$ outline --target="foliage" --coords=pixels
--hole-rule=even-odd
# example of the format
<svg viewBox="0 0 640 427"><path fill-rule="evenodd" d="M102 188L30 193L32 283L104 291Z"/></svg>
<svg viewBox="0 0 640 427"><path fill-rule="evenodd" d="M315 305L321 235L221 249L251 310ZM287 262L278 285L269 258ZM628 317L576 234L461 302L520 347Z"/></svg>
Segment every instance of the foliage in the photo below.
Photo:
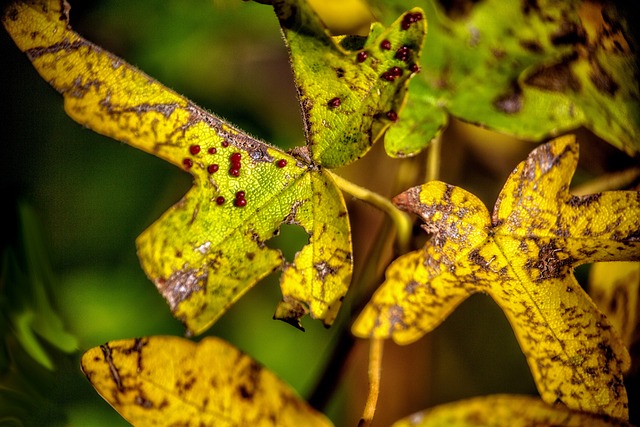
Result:
<svg viewBox="0 0 640 427"><path fill-rule="evenodd" d="M637 306L624 305L624 322L613 309L601 312L573 276L575 266L604 260L640 260L640 199L638 191L609 191L574 197L568 189L578 162L578 146L572 136L563 136L536 148L508 177L491 216L480 198L463 189L437 180L439 137L452 116L536 142L583 125L628 155L637 155L638 91L634 81L633 45L624 20L615 9L577 1L564 4L507 4L486 0L456 17L429 1L408 10L398 2L375 3L381 23L373 22L367 35L335 35L305 0L263 1L273 6L288 54L302 115L305 143L287 151L257 139L156 81L122 59L83 38L69 26L69 7L64 1L19 1L5 8L3 26L45 80L63 95L66 114L82 125L162 159L192 176L192 188L137 238L137 253L143 269L190 336L204 334L258 282L280 269L281 300L272 316L304 330L300 320L306 314L349 335L349 319L336 322L344 298L355 293L354 309L371 299L352 327L353 335L370 339L369 395L360 424L370 424L377 405L384 338L408 345L436 327L474 292L488 293L506 313L528 363L541 398L510 396L485 397L438 407L400 421L395 425L427 425L444 421L483 426L514 417L525 423L628 425L629 409L624 374L629 368ZM299 425L331 425L330 421L260 363L219 338L205 337L199 341L159 335L107 342L82 354L82 370L100 395L132 424ZM391 201L336 174L359 162L383 138L388 155L395 157L417 156L430 142L428 181L418 177ZM376 245L350 293L354 263L351 230L356 223L343 192L369 202L388 215L396 231L396 246L384 282L371 298L376 272L388 266ZM287 258L271 239L289 226L299 226L307 236L295 255ZM420 217L429 237L412 236L419 249L408 253L412 215ZM65 333L57 338L35 328L56 345L70 352ZM606 284L600 299L611 308L616 292ZM33 356L47 364L46 355L29 334ZM383 227L376 238L380 245L390 240L391 229ZM624 292L637 292L626 278L618 286ZM414 176L419 163L403 160ZM338 375L340 370L328 366L324 375Z"/></svg>

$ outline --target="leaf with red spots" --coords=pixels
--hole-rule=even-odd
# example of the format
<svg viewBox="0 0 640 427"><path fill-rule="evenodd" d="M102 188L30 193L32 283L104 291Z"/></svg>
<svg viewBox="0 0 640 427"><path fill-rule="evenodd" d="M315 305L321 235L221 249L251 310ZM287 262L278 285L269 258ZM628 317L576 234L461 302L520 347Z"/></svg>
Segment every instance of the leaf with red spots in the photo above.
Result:
<svg viewBox="0 0 640 427"><path fill-rule="evenodd" d="M436 427L445 426L468 427L483 427L487 426L498 427L558 426L569 427L633 427L629 423L608 417L573 411L561 405L550 405L533 396L517 395L494 395L483 397L473 398L441 405L415 413L394 423L391 427Z"/></svg>
<svg viewBox="0 0 640 427"><path fill-rule="evenodd" d="M553 135L584 126L611 144L631 155L640 152L640 91L637 81L636 44L623 16L612 2L567 1L509 2L498 0L459 3L465 7L451 6L446 12L436 2L420 0L413 3L424 8L429 27L420 73L411 83L407 103L398 123L389 129L385 137L385 146L389 155L401 157L418 154L447 124L449 115L524 139L539 141ZM384 22L390 22L407 6L405 1L374 1Z"/></svg>
<svg viewBox="0 0 640 427"><path fill-rule="evenodd" d="M94 130L166 160L191 174L195 183L188 193L137 239L138 254L145 272L168 302L173 313L194 334L203 332L260 279L284 265L280 251L267 247L265 242L277 233L281 223L301 225L311 236L309 243L286 269L281 281L284 303L278 309L278 317L293 323L307 313L329 325L333 322L342 299L349 287L352 269L350 230L344 200L327 172L313 164L303 151L292 155L252 138L167 88L117 57L84 39L68 27L68 4L55 0L28 3L16 2L5 10L3 24L21 50L25 52L43 78L64 96L65 111L76 121ZM303 275L305 289L298 289L302 282L293 282ZM317 274L318 266L328 266ZM323 249L331 244L331 251Z"/></svg>
<svg viewBox="0 0 640 427"><path fill-rule="evenodd" d="M409 80L415 74L413 65L420 60L420 53L426 31L424 16L420 8L404 12L386 29L380 23L374 23L368 37L332 37L324 24L305 0L274 1L259 0L263 3L273 3L287 43L305 126L306 142L312 160L325 167L332 168L346 165L365 155L386 129L396 121L403 106ZM404 56L397 55L402 50L406 52Z"/></svg>
<svg viewBox="0 0 640 427"><path fill-rule="evenodd" d="M302 400L289 386L251 358L223 340L210 336L197 343L179 337L157 336L144 338L113 341L87 351L83 356L81 362L83 372L100 395L132 425L200 425L225 427L246 426L299 426L330 427L332 423Z"/></svg>
<svg viewBox="0 0 640 427"><path fill-rule="evenodd" d="M569 183L577 165L578 147L571 135L538 147L511 174L498 198L492 216L477 197L458 187L435 181L408 190L395 198L394 203L403 209L419 216L431 238L423 248L400 257L387 269L386 280L354 323L353 332L360 337L392 338L402 344L413 342L439 325L462 301L478 291L489 294L504 311L524 352L542 398L549 403L562 402L572 409L628 419L628 406L622 375L629 367L629 353L609 322L579 285L572 273L574 267L583 263L640 259L640 191L615 191L576 197L569 193Z"/></svg>

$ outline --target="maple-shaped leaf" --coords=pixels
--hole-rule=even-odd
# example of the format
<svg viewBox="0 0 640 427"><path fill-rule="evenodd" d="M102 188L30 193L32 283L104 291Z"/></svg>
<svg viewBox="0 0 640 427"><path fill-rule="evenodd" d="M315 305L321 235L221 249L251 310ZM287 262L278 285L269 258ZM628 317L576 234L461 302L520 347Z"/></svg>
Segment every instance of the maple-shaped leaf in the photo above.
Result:
<svg viewBox="0 0 640 427"><path fill-rule="evenodd" d="M514 427L547 426L580 427L586 426L597 427L633 427L627 422L605 416L573 411L561 405L550 405L533 396L519 395L492 395L488 396L478 397L440 405L413 414L394 423L391 427L436 427L445 426L468 427Z"/></svg>
<svg viewBox="0 0 640 427"><path fill-rule="evenodd" d="M386 29L379 23L373 23L368 37L349 36L345 37L333 37L306 0L256 0L262 3L272 4L279 19L288 48L296 86L302 110L308 150L312 159L326 167L333 168L346 165L363 156L379 138L387 128L397 120L403 106L409 80L419 69L420 55L426 31L426 22L422 10L417 8L405 12Z"/></svg>
<svg viewBox="0 0 640 427"><path fill-rule="evenodd" d="M352 267L350 228L343 197L324 168L335 165L313 147L323 147L322 152L353 152L362 155L361 141L368 140L377 122L389 120L389 113L382 119L374 112L402 102L392 96L402 97L410 73L394 65L403 61L390 52L371 53L370 64L359 63L360 52L342 50L325 34L326 47L314 50L316 55L331 57L350 76L338 85L346 106L355 106L357 97L369 99L366 113L374 117L338 145L331 135L311 138L311 119L305 122L309 142L288 154L249 136L167 88L119 58L92 44L69 28L67 2L41 0L34 2L16 2L4 11L3 24L21 50L25 52L43 78L64 95L66 112L76 121L100 133L114 138L171 162L194 176L194 186L186 195L137 239L138 254L145 271L168 302L173 312L195 335L205 330L259 280L280 267L286 270L281 278L283 300L276 310L276 317L300 327L299 318L308 313L328 325L333 322L350 282ZM265 241L277 234L281 223L301 225L311 238L291 264L285 264L280 251L266 247ZM399 19L391 30L380 30L396 43L410 43L417 48L424 34L424 24L418 24L418 12L410 12ZM331 99L312 109L314 116L332 120L332 126L339 124L341 115L349 124L354 112ZM302 24L295 30L304 35L322 25L318 17L305 5ZM375 79L361 80L372 94L356 89L361 82L357 77L359 68L380 69ZM410 29L403 27L407 15L417 19ZM313 97L303 97L303 109L308 112ZM314 69L327 65L318 60ZM394 70L393 77L381 69ZM284 8L294 3L279 3Z"/></svg>
<svg viewBox="0 0 640 427"><path fill-rule="evenodd" d="M457 305L475 292L488 293L504 311L524 352L542 398L548 403L562 402L572 409L609 415L620 419L627 419L627 398L621 374L629 367L629 354L609 322L579 285L571 272L576 265L598 261L633 260L640 259L640 191L616 191L577 197L570 194L569 183L577 165L578 147L571 135L537 147L510 175L496 203L492 216L476 196L460 188L436 181L412 188L397 196L394 201L400 208L418 215L424 222L423 228L433 236L423 248L400 257L388 268L385 281L355 322L352 332L361 337L392 338L401 345L414 341L440 324Z"/></svg>
<svg viewBox="0 0 640 427"><path fill-rule="evenodd" d="M87 351L82 357L81 364L83 372L100 395L132 425L168 425L245 426L307 426L328 427L332 425L330 421L307 404L289 386L251 358L223 340L213 337L206 337L198 343L182 338L166 336L154 336L143 338L113 341Z"/></svg>
<svg viewBox="0 0 640 427"><path fill-rule="evenodd" d="M499 0L485 0L461 5L449 5L447 12L437 1L416 0L412 4L423 8L429 24L429 34L425 43L421 74L412 81L404 114L385 136L385 146L389 155L401 157L418 154L447 124L449 115L524 139L536 141L584 126L611 144L631 155L640 153L640 89L637 83L637 40L633 39L632 27L614 2L568 1L507 2ZM379 18L384 22L395 19L396 13L408 6L404 0L374 0Z"/></svg>

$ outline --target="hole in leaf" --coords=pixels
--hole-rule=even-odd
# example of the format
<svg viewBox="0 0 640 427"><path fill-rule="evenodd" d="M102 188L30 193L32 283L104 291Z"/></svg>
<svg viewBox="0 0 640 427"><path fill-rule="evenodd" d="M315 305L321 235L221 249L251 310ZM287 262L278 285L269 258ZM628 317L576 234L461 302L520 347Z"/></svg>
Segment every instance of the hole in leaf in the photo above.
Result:
<svg viewBox="0 0 640 427"><path fill-rule="evenodd" d="M303 247L309 243L309 236L302 226L297 225L287 224L281 224L279 234L275 236L267 241L267 246L274 249L279 249L287 262L292 263L296 255Z"/></svg>

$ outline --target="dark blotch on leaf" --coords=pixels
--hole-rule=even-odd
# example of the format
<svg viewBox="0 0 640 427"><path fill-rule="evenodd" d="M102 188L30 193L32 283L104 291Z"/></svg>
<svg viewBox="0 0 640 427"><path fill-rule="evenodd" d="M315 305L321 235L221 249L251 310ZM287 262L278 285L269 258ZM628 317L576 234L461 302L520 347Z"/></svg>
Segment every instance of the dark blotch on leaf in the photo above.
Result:
<svg viewBox="0 0 640 427"><path fill-rule="evenodd" d="M525 84L545 90L561 92L568 90L580 91L580 83L573 73L570 67L571 63L576 59L575 55L565 58L562 62L549 66L540 68L525 80Z"/></svg>
<svg viewBox="0 0 640 427"><path fill-rule="evenodd" d="M380 48L383 50L390 50L391 48L391 43L389 40L385 39L380 44Z"/></svg>
<svg viewBox="0 0 640 427"><path fill-rule="evenodd" d="M558 30L551 34L550 39L551 43L555 45L564 45L568 44L572 45L586 42L586 35L585 30L577 23L564 21L560 26Z"/></svg>
<svg viewBox="0 0 640 427"><path fill-rule="evenodd" d="M507 114L516 114L522 109L523 103L522 95L518 92L513 92L500 96L494 100L493 105L499 110Z"/></svg>
<svg viewBox="0 0 640 427"><path fill-rule="evenodd" d="M183 163L184 168L187 170L191 169L193 166L193 162L191 159L187 158L185 158L182 163Z"/></svg>
<svg viewBox="0 0 640 427"><path fill-rule="evenodd" d="M589 77L592 82L597 89L601 92L606 94L610 96L614 96L617 91L619 87L618 83L607 73L597 61L592 61L591 66L591 71Z"/></svg>
<svg viewBox="0 0 640 427"><path fill-rule="evenodd" d="M386 116L389 120L394 122L398 120L398 114L393 110L391 110L386 113Z"/></svg>

